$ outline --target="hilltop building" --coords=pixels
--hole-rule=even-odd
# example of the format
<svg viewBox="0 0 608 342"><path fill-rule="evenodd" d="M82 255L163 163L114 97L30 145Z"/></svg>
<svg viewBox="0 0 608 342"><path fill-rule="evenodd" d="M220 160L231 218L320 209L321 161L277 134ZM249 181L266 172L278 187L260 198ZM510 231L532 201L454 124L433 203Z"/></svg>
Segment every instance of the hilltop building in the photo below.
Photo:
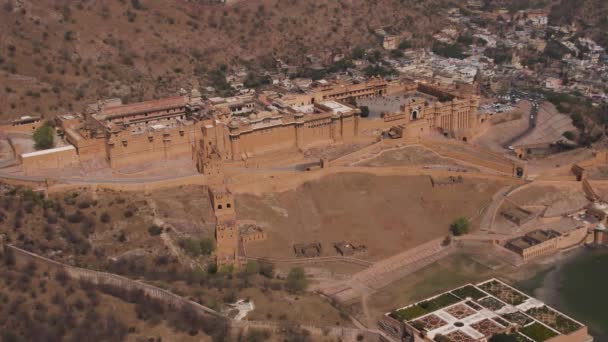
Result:
<svg viewBox="0 0 608 342"><path fill-rule="evenodd" d="M118 169L139 164L143 165L190 157L201 173L206 164L205 157L219 158L224 161L240 161L271 152L290 149L299 150L330 145L356 142L365 123L361 118L358 106L369 105L372 111L381 110L383 121L387 129L396 125L404 125L403 137L409 138L430 134L439 134L464 140L470 139L485 116L477 114L478 96L452 93L424 83L391 83L379 78L373 78L364 83L329 82L319 82L303 93L277 92L204 100L198 90L182 91L179 96L124 105L119 99L100 101L89 106L84 112L56 116L56 123L66 143L75 148L41 154L28 155L28 163L21 166L26 173L81 164L107 165L111 168ZM376 108L370 101L390 102L393 106L384 110ZM39 120L23 125L26 130L36 126ZM201 147L211 145L215 151L206 151ZM54 153L61 153L61 158L54 158Z"/></svg>

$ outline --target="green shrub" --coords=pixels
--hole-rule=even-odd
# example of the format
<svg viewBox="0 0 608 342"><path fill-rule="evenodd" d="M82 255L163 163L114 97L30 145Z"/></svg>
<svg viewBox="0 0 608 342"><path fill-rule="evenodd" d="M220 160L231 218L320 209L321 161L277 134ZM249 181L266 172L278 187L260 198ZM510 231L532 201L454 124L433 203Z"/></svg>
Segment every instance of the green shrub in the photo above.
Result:
<svg viewBox="0 0 608 342"><path fill-rule="evenodd" d="M287 277L286 286L287 290L292 293L298 293L304 291L308 286L308 280L304 271L302 267L297 267L291 269Z"/></svg>
<svg viewBox="0 0 608 342"><path fill-rule="evenodd" d="M463 287L452 291L453 294L463 299L469 297L476 300L486 296L486 294L471 285L467 285Z"/></svg>
<svg viewBox="0 0 608 342"><path fill-rule="evenodd" d="M541 342L549 339L558 335L558 334L541 324L537 322L520 329L520 332L526 336L536 341Z"/></svg>
<svg viewBox="0 0 608 342"><path fill-rule="evenodd" d="M188 254L192 256L197 257L201 255L210 255L214 251L215 247L214 242L210 239L204 239L198 240L187 238L189 239L184 239L180 241L180 245L186 252Z"/></svg>
<svg viewBox="0 0 608 342"><path fill-rule="evenodd" d="M361 117L368 117L370 113L369 107L367 106L361 106L359 108L361 112Z"/></svg>
<svg viewBox="0 0 608 342"><path fill-rule="evenodd" d="M148 231L151 236L156 236L160 235L163 231L163 228L156 225L153 225L148 228Z"/></svg>
<svg viewBox="0 0 608 342"><path fill-rule="evenodd" d="M454 235L457 236L463 235L468 233L470 229L470 223L466 217L458 217L451 225L451 230Z"/></svg>
<svg viewBox="0 0 608 342"><path fill-rule="evenodd" d="M52 148L54 145L54 129L46 124L36 129L33 135L33 139L35 143L35 148L38 150L42 150Z"/></svg>
<svg viewBox="0 0 608 342"><path fill-rule="evenodd" d="M576 137L574 133L575 132L569 131L567 131L563 133L563 136L567 139L573 141L574 141Z"/></svg>
<svg viewBox="0 0 608 342"><path fill-rule="evenodd" d="M400 310L394 311L396 312L391 313L391 317L403 321L408 321L424 315L428 313L428 311L418 305L414 305Z"/></svg>

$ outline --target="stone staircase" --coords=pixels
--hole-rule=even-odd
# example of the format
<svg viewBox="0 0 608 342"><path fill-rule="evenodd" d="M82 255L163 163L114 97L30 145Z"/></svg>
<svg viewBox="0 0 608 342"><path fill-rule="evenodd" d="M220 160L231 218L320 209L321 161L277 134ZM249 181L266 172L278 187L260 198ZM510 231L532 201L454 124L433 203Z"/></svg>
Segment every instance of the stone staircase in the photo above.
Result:
<svg viewBox="0 0 608 342"><path fill-rule="evenodd" d="M356 298L366 293L372 293L444 257L453 251L455 247L452 245L442 246L443 239L436 239L412 249L398 254L383 260L364 270L353 275L349 280L326 287L322 290L326 295L331 296L340 302L346 302Z"/></svg>

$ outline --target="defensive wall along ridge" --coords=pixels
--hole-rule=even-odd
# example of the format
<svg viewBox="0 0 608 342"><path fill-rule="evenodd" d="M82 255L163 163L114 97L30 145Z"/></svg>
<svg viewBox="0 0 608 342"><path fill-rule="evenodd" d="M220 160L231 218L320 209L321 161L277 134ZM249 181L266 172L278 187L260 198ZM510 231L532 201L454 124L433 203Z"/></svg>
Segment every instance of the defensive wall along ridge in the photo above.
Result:
<svg viewBox="0 0 608 342"><path fill-rule="evenodd" d="M25 264L32 262L41 266L48 270L49 269L56 271L65 271L68 276L72 279L86 281L98 285L110 285L127 291L136 290L141 290L146 295L152 298L160 300L169 305L176 308L181 308L188 305L195 309L199 314L221 316L218 312L193 301L188 300L171 292L152 285L147 284L114 274L76 267L58 262L11 245L5 245L5 248L13 252L18 263Z"/></svg>
<svg viewBox="0 0 608 342"><path fill-rule="evenodd" d="M80 281L85 281L97 285L110 285L127 291L138 290L142 291L147 297L159 300L173 308L180 309L186 306L190 306L199 314L227 318L216 311L193 301L186 299L171 292L157 287L114 274L80 268L58 262L11 245L4 245L3 248L12 251L15 257L16 262L23 265L32 262L43 267L47 270L60 271L65 271L68 277ZM315 335L329 335L342 338L348 341L353 340L364 331L368 334L381 335L385 333L370 329L361 330L361 329L330 326L325 327L321 327L309 325L300 325L299 327L306 330ZM242 328L256 328L278 332L284 329L284 325L279 322L253 321L239 321L231 320L231 327Z"/></svg>
<svg viewBox="0 0 608 342"><path fill-rule="evenodd" d="M43 189L49 193L59 193L83 188L98 189L104 189L118 191L150 191L181 186L196 185L206 185L207 181L202 174L161 178L125 179L79 179L59 178L28 176L22 176L0 173L0 181L10 185L19 186L25 186L34 189Z"/></svg>

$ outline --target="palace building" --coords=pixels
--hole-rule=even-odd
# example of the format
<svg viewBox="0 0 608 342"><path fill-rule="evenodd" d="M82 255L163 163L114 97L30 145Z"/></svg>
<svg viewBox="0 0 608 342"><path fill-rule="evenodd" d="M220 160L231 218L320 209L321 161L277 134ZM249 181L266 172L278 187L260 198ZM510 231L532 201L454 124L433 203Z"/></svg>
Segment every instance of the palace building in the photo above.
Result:
<svg viewBox="0 0 608 342"><path fill-rule="evenodd" d="M272 152L292 149L301 151L309 148L356 142L365 126L372 122L376 128L402 127L402 135L407 138L416 138L426 135L439 134L463 140L469 140L485 117L477 114L478 96L456 94L422 83L391 83L379 78L374 78L362 83L320 82L305 93L265 92L259 95L249 94L226 98L203 99L197 90L181 91L179 96L124 105L119 99L104 100L91 105L83 112L57 116L56 121L66 143L73 146L74 150L56 151L65 155L46 166L46 160L52 160L53 150L43 156L33 155L23 167L25 173L34 172L40 169L72 166L76 163L93 163L117 169L134 165L168 161L176 159L191 159L201 172L207 163L203 159L209 157L219 158L224 161L241 161ZM368 106L373 118L361 118L360 106ZM202 150L202 146L213 146L214 154ZM70 164L60 165L62 160ZM28 165L36 165L31 171Z"/></svg>

